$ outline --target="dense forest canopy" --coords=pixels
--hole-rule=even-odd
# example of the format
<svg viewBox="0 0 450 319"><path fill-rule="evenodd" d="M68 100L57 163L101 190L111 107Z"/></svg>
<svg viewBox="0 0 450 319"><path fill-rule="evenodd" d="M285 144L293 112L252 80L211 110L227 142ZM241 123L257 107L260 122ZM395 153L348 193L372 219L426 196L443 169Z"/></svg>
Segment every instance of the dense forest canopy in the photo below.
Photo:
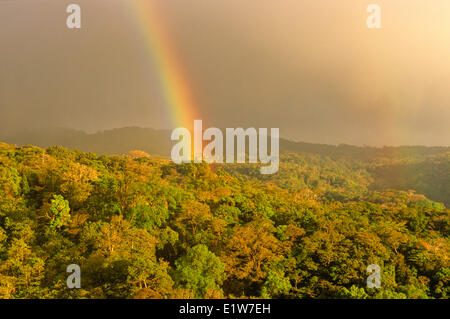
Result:
<svg viewBox="0 0 450 319"><path fill-rule="evenodd" d="M450 154L446 148L417 150L386 149L373 155L350 147L333 154L310 150L285 149L281 156L279 173L275 175L260 175L257 165L243 164L175 164L166 159L149 155L142 151L133 151L124 156L100 155L57 147L43 148L0 144L0 298L237 298L244 297L267 298L448 298L450 294L449 236L450 230L450 166ZM71 263L81 266L81 289L67 289L67 268ZM381 289L366 288L367 268L372 263L381 267Z"/></svg>

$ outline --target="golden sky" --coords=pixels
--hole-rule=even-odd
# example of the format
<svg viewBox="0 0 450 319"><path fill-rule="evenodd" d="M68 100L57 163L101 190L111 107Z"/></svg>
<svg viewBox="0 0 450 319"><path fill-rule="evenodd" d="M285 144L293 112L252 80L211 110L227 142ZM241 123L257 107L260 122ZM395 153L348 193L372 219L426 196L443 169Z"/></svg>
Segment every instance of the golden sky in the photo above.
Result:
<svg viewBox="0 0 450 319"><path fill-rule="evenodd" d="M184 68L205 123L220 127L279 127L282 136L309 142L381 145L418 144L429 145L450 145L450 1L446 0L225 0L153 0L157 3ZM28 126L58 125L93 131L126 126L168 128L167 113L161 95L158 75L152 64L129 0L62 1L48 0L0 0L0 132ZM65 24L67 4L74 2L82 7L82 29L68 30ZM381 6L381 29L368 29L366 25L367 7L371 2Z"/></svg>

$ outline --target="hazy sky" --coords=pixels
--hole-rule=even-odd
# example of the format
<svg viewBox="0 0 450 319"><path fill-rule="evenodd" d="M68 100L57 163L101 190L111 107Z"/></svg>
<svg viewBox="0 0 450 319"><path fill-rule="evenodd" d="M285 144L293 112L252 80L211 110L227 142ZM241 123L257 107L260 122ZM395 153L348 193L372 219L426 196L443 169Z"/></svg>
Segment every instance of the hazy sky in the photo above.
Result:
<svg viewBox="0 0 450 319"><path fill-rule="evenodd" d="M279 127L282 136L309 142L381 145L418 144L429 145L450 145L450 0L205 0L151 0L158 2L162 16L187 74L197 105L205 125L223 127ZM27 126L55 125L94 131L126 126L169 128L170 123L159 87L159 79L149 55L129 0L0 0L0 133ZM80 4L82 11L82 29L69 31L66 26L66 6L71 3ZM371 2L381 5L381 29L368 29L366 8Z"/></svg>

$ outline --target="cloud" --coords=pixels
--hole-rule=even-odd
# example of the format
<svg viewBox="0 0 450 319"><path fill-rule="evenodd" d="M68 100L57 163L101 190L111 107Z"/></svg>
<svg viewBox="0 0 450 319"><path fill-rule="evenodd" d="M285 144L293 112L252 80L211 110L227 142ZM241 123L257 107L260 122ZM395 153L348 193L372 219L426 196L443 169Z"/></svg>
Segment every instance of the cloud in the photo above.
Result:
<svg viewBox="0 0 450 319"><path fill-rule="evenodd" d="M185 69L205 124L222 127L231 126L279 127L281 135L294 139L314 142L383 145L414 144L447 145L450 138L450 92L449 88L450 64L450 23L445 13L450 11L450 2L443 0L436 0L432 6L421 0L382 1L382 30L368 30L365 25L367 1L262 1L155 0ZM56 124L92 131L132 125L161 128L169 125L157 75L127 1L112 0L79 1L83 14L83 27L78 34L65 29L65 5L51 1L3 4L0 13L0 37L3 43L0 57L4 65L0 74L0 122L4 130L23 126Z"/></svg>

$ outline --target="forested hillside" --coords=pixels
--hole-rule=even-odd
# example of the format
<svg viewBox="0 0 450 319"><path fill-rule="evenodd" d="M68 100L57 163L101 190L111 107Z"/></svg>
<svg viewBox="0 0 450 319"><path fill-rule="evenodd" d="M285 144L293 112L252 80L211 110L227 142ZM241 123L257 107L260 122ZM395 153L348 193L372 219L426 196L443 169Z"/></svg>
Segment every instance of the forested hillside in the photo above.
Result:
<svg viewBox="0 0 450 319"><path fill-rule="evenodd" d="M450 147L401 146L397 147L373 147L365 146L313 144L280 139L280 152L285 155L286 160L282 161L283 169L275 178L279 181L283 180L284 186L288 183L299 186L303 185L314 186L306 180L306 185L304 178L310 179L300 173L304 168L306 158L310 166L316 165L319 170L327 170L326 165L335 166L339 163L339 169L344 169L346 173L352 175L358 170L363 171L363 175L370 174L370 185L363 184L373 190L394 189L407 191L412 190L424 194L432 200L445 203L449 208L450 204ZM81 131L65 128L50 127L44 128L4 132L0 134L0 140L21 146L30 144L45 148L50 146L57 145L86 152L93 152L100 155L112 155L125 154L129 151L139 149L153 155L170 158L170 152L173 144L170 138L171 132L167 130L157 130L149 128L130 127L114 129L90 134ZM247 167L240 167L238 171L246 170L251 174L256 173ZM302 155L296 159L291 159L296 154ZM292 177L300 174L299 179Z"/></svg>
<svg viewBox="0 0 450 319"><path fill-rule="evenodd" d="M444 206L449 204L449 154L440 150L418 156L413 154L372 157L333 156L312 151L296 152L290 150L283 153L279 173L271 176L260 175L255 165L177 164L135 150L124 156L106 156L54 147L44 149L32 146L19 147L0 143L0 298L237 298L244 297L267 298L448 298L450 294L450 210ZM366 288L366 267L375 263L381 267L381 289ZM66 267L77 263L81 268L81 289L68 289Z"/></svg>

